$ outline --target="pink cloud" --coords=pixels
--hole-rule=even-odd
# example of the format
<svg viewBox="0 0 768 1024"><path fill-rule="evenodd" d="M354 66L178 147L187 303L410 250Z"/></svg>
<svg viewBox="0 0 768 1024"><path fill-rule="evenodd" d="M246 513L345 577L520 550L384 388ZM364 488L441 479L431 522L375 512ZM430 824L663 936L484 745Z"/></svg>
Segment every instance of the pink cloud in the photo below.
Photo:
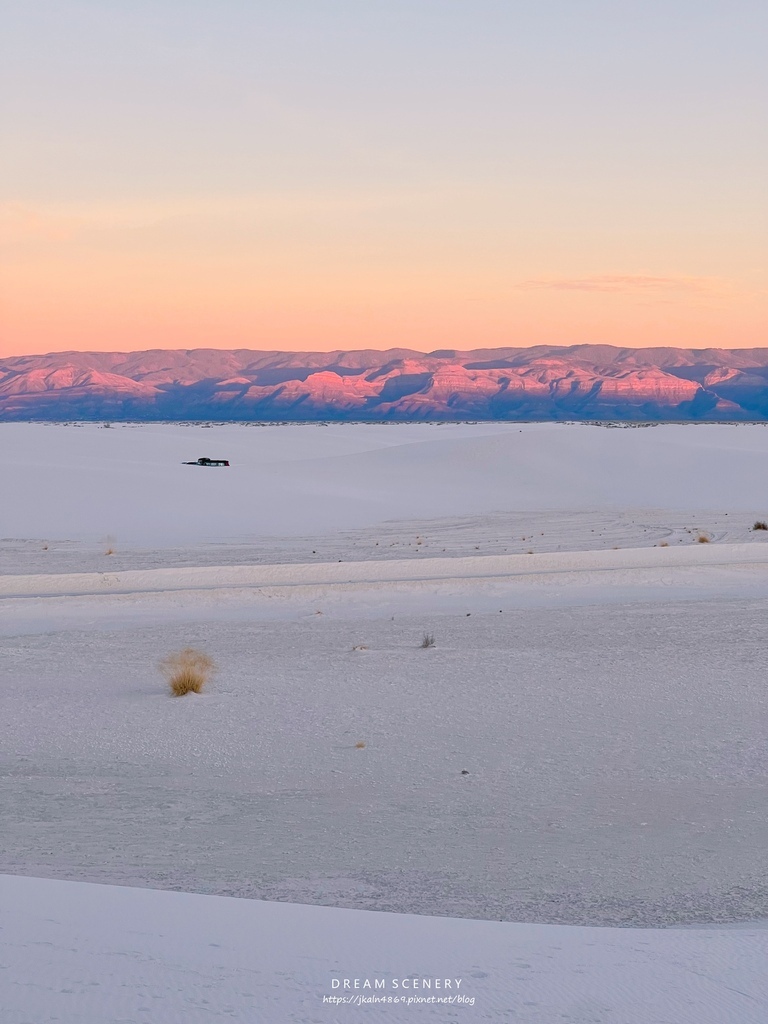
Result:
<svg viewBox="0 0 768 1024"><path fill-rule="evenodd" d="M608 292L631 291L675 291L704 292L716 290L722 287L722 283L711 278L683 276L619 275L604 274L578 278L549 278L531 279L520 283L517 287L521 289L533 289L567 291L591 291Z"/></svg>

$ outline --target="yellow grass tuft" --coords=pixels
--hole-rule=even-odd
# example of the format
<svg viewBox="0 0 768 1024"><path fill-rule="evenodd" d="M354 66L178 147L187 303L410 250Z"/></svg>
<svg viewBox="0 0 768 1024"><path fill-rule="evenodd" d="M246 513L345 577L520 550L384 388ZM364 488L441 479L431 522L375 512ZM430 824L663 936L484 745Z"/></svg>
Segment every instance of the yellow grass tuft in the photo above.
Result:
<svg viewBox="0 0 768 1024"><path fill-rule="evenodd" d="M707 534L702 533L698 535L697 540L698 543L710 543L711 539Z"/></svg>
<svg viewBox="0 0 768 1024"><path fill-rule="evenodd" d="M362 749L366 746L365 742L361 741L360 741L355 744L355 748L358 749Z"/></svg>
<svg viewBox="0 0 768 1024"><path fill-rule="evenodd" d="M181 696L191 693L200 693L203 687L209 680L215 670L215 663L210 656L194 648L188 647L179 652L173 653L165 657L159 664L160 671L167 680L173 696Z"/></svg>

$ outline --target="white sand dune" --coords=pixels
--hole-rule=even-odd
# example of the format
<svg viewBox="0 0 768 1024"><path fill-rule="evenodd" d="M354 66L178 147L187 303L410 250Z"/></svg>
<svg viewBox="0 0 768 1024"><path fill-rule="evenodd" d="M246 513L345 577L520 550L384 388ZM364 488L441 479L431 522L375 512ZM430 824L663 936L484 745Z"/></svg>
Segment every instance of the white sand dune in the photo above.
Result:
<svg viewBox="0 0 768 1024"><path fill-rule="evenodd" d="M604 1022L761 1022L766 1019L765 932L708 927L768 918L764 634L768 597L768 533L751 527L768 516L768 433L763 427L707 426L620 430L560 425L337 427L47 426L5 424L0 459L11 500L0 505L0 619L4 704L0 727L0 871L79 884L7 877L0 883L3 949L0 1000L10 1024L207 1020L336 1021L360 1012L395 1021L420 1013L438 1019ZM451 968L472 978L475 1006L323 1006L331 977L444 972ZM203 696L171 700L156 669L159 657L190 643L212 653L220 669ZM179 466L203 454L232 458L232 472ZM245 901L149 890L190 890ZM419 649L424 632L435 634L435 648Z"/></svg>
<svg viewBox="0 0 768 1024"><path fill-rule="evenodd" d="M289 564L166 569L99 573L10 575L0 577L0 597L39 596L71 596L89 594L130 594L234 588L254 588L356 585L429 581L493 580L551 575L627 573L638 570L650 570L661 574L672 570L714 566L760 568L762 575L768 575L768 544L757 550L753 545L721 545L671 549L545 553L532 556L508 555L481 556L458 558L433 558L419 562L395 560L338 564Z"/></svg>
<svg viewBox="0 0 768 1024"><path fill-rule="evenodd" d="M279 904L205 896L0 876L0 998L4 1024L145 1024L200 1024L218 1020L304 1024L358 1019L408 1023L415 1020L588 1024L764 1024L768 1010L768 928L679 930L602 929L453 920Z"/></svg>
<svg viewBox="0 0 768 1024"><path fill-rule="evenodd" d="M320 534L370 526L390 519L419 520L450 516L481 515L502 510L667 509L750 511L768 507L768 428L760 425L671 425L621 430L579 425L546 424L287 426L283 427L154 425L102 427L0 423L0 477L15 501L0 508L0 537L86 540L112 536L122 545L182 546L238 538ZM204 454L231 459L229 470L202 469L180 464Z"/></svg>
<svg viewBox="0 0 768 1024"><path fill-rule="evenodd" d="M508 609L614 604L631 601L707 600L716 597L768 598L768 545L751 543L613 550L384 560L187 567L81 573L38 573L0 576L0 634L78 627L85 617L93 629L99 621L114 626L156 621L159 616L175 621L262 619L300 618L312 614L320 603L324 614L380 617L419 611L427 605L433 613L460 613L469 603L476 612L496 611L499 602Z"/></svg>

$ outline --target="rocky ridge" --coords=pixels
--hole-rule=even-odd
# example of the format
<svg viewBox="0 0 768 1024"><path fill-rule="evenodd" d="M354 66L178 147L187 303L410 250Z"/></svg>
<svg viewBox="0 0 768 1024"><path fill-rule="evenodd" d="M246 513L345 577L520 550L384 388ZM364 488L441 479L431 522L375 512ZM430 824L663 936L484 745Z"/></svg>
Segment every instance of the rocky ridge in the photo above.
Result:
<svg viewBox="0 0 768 1024"><path fill-rule="evenodd" d="M583 345L567 347L545 346L422 353L404 349L303 353L205 349L107 353L68 352L0 359L0 420L125 419L148 420L445 420L468 419L539 420L768 420L768 349L740 349L627 348Z"/></svg>

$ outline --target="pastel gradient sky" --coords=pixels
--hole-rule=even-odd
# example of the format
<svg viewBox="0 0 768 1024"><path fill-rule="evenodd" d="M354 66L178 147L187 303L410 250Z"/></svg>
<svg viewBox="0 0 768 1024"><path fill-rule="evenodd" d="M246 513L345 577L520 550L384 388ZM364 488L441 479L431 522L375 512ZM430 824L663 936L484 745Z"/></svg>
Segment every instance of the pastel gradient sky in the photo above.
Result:
<svg viewBox="0 0 768 1024"><path fill-rule="evenodd" d="M760 0L302 0L4 0L0 49L0 260L0 354L211 346L290 350L405 346L420 349L583 343L740 347L768 345L768 4Z"/></svg>

